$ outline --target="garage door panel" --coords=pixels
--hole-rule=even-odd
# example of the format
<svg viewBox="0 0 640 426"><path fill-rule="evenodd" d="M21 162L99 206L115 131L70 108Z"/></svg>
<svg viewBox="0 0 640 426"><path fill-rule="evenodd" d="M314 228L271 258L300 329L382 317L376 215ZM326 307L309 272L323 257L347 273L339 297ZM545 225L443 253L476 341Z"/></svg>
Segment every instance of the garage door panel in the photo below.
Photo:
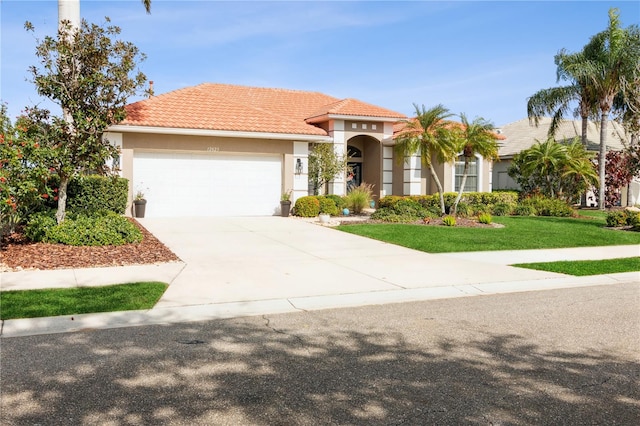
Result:
<svg viewBox="0 0 640 426"><path fill-rule="evenodd" d="M149 152L135 152L134 157L134 189L144 189L147 202L146 217L202 216L272 215L277 212L281 189L282 164L280 156L209 155L177 153L172 154Z"/></svg>

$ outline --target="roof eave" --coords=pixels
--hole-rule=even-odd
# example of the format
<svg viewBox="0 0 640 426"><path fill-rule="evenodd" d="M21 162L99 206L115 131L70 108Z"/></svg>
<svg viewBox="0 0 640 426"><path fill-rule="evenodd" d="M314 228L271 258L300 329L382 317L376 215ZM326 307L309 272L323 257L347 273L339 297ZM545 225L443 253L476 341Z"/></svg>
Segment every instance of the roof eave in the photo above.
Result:
<svg viewBox="0 0 640 426"><path fill-rule="evenodd" d="M309 124L313 124L325 122L331 120L353 120L370 121L387 122L394 123L399 121L403 119L402 117L392 117L372 116L356 115L334 114L326 114L322 115L305 119L305 122Z"/></svg>
<svg viewBox="0 0 640 426"><path fill-rule="evenodd" d="M237 131L221 130L199 129L175 128L147 126L125 125L121 124L108 127L107 131L111 132L134 133L168 134L172 135L193 136L227 137L234 138L272 139L300 141L325 142L331 142L333 139L329 136L302 134L263 132Z"/></svg>

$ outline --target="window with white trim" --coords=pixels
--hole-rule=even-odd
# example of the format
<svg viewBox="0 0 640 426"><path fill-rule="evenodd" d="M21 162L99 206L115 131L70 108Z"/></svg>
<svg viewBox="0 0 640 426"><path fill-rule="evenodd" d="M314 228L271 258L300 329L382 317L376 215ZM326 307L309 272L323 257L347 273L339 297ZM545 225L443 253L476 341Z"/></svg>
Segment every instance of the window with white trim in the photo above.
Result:
<svg viewBox="0 0 640 426"><path fill-rule="evenodd" d="M469 167L466 180L465 185L463 192L474 192L479 191L479 185L478 164L481 159L475 157L469 161ZM465 164L463 156L459 156L455 164L455 192L459 191L460 185L461 184L464 171L464 164Z"/></svg>

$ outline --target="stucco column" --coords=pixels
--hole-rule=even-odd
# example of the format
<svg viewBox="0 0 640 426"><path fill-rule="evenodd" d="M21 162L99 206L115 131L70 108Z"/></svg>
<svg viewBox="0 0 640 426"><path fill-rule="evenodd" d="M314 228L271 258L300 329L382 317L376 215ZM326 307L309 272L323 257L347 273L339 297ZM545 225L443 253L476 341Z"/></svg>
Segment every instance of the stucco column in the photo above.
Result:
<svg viewBox="0 0 640 426"><path fill-rule="evenodd" d="M341 157L346 156L347 152L345 129L345 125L343 120L335 120L330 123L329 133L333 138L333 146L335 154ZM330 194L342 195L346 195L346 182L344 174L341 174L328 184Z"/></svg>
<svg viewBox="0 0 640 426"><path fill-rule="evenodd" d="M421 154L418 153L412 156L406 156L404 159L403 195L420 195L421 193L422 182L421 177Z"/></svg>

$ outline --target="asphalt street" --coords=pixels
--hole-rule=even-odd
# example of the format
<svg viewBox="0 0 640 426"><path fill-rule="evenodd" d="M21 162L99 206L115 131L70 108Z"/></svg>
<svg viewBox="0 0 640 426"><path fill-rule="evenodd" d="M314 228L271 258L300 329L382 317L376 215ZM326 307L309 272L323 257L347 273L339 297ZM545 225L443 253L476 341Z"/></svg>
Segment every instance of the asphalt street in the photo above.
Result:
<svg viewBox="0 0 640 426"><path fill-rule="evenodd" d="M571 424L634 425L640 423L640 287L638 283L610 285L305 312L161 326L157 325L1 339L1 425L157 425L161 424L182 425L418 425L431 424L524 425Z"/></svg>

